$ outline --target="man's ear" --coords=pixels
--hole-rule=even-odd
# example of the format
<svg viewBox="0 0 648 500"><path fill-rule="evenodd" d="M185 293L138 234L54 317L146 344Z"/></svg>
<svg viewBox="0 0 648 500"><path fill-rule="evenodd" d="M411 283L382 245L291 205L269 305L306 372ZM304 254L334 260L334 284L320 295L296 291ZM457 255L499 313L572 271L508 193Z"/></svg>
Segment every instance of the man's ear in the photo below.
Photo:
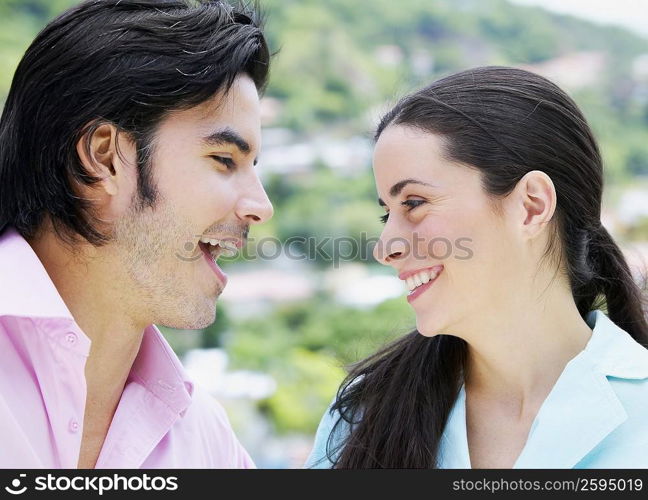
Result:
<svg viewBox="0 0 648 500"><path fill-rule="evenodd" d="M118 132L116 126L110 123L102 123L89 127L76 144L77 153L86 172L90 176L96 177L101 180L93 184L93 188L101 189L107 194L113 196L117 194L119 185L118 177L123 163L118 154Z"/></svg>
<svg viewBox="0 0 648 500"><path fill-rule="evenodd" d="M545 173L537 169L526 174L518 183L516 189L518 192L518 201L519 221L521 229L528 238L534 238L543 231L552 219L556 209L557 197L555 187L550 177Z"/></svg>

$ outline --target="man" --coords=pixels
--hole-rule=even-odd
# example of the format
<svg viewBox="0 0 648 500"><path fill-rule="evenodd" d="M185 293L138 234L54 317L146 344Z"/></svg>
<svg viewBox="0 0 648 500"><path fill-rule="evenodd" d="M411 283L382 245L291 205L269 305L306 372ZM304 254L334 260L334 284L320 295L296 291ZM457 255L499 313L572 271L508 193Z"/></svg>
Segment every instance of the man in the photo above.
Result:
<svg viewBox="0 0 648 500"><path fill-rule="evenodd" d="M254 16L217 1L149 0L89 0L69 10L49 24L34 40L17 68L0 123L0 440L0 466L22 468L254 467L253 463L234 435L222 408L188 379L181 364L153 323L184 329L201 329L215 320L215 303L227 280L215 260L222 254L232 255L244 244L250 225L270 219L273 210L254 168L260 144L259 94L268 76L269 53L264 36Z"/></svg>

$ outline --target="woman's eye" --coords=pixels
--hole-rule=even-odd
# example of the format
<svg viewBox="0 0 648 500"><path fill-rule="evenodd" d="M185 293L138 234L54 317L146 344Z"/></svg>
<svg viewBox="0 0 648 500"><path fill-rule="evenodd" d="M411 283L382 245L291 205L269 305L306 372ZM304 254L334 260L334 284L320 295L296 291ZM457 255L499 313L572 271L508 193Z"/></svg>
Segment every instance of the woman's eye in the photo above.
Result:
<svg viewBox="0 0 648 500"><path fill-rule="evenodd" d="M401 205L407 207L408 212L425 203L425 201L416 199L404 200L406 201L401 202ZM384 225L388 220L389 216L389 212L379 217L379 219Z"/></svg>
<svg viewBox="0 0 648 500"><path fill-rule="evenodd" d="M227 167L228 171L235 168L235 164L233 160L231 158L214 155L210 155L211 158L218 162Z"/></svg>
<svg viewBox="0 0 648 500"><path fill-rule="evenodd" d="M408 211L410 211L417 207L421 205L426 202L424 200L412 199L408 200L406 200L402 202L401 201L401 205L408 207Z"/></svg>

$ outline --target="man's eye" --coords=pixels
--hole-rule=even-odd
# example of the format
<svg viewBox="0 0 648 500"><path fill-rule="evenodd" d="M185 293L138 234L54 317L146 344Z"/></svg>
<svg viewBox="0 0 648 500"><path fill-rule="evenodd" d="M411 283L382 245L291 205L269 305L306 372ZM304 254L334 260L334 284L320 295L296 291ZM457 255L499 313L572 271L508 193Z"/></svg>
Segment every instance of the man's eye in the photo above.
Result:
<svg viewBox="0 0 648 500"><path fill-rule="evenodd" d="M234 162L231 158L214 155L210 155L211 158L218 162L227 167L228 170L232 169L236 166Z"/></svg>

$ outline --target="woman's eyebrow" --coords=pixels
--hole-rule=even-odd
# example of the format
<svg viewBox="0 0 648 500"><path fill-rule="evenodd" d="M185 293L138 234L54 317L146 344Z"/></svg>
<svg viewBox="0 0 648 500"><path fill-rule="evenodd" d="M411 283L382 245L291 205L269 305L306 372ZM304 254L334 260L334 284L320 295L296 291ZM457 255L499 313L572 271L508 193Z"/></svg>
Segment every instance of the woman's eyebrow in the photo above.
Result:
<svg viewBox="0 0 648 500"><path fill-rule="evenodd" d="M434 188L435 186L425 182L411 178L409 178L398 182L392 186L389 192L390 196L394 197L400 194L404 187L410 184L416 184Z"/></svg>
<svg viewBox="0 0 648 500"><path fill-rule="evenodd" d="M409 184L413 184L422 185L427 187L436 188L437 186L412 178L408 178L400 181L393 185L390 189L389 193L391 197L397 196L401 193L405 186ZM381 206L385 206L384 202L380 197L377 202Z"/></svg>

